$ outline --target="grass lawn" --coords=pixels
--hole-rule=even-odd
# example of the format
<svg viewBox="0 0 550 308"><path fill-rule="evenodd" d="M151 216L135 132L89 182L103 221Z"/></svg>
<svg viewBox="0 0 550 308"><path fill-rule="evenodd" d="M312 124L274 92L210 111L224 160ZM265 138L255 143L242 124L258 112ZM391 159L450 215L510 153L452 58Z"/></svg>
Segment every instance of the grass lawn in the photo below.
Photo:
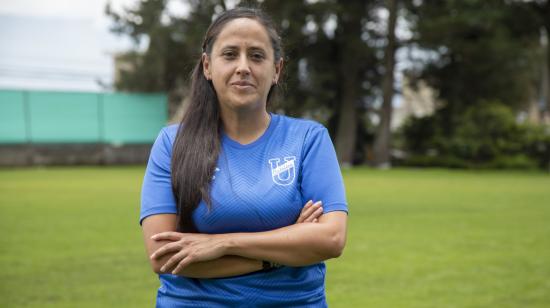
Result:
<svg viewBox="0 0 550 308"><path fill-rule="evenodd" d="M327 295L330 307L550 307L550 175L536 172L486 172L400 169L387 171L356 169L344 172L350 206L350 217L346 250L341 258L327 262ZM148 267L138 223L140 188L144 167L95 168L0 169L0 307L153 307L158 281Z"/></svg>

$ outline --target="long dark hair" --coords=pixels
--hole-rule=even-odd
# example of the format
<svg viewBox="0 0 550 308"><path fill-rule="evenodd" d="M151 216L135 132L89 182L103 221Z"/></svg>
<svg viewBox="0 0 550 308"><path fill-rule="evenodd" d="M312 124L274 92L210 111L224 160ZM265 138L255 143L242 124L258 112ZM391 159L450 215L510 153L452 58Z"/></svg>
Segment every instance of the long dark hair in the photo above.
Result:
<svg viewBox="0 0 550 308"><path fill-rule="evenodd" d="M192 218L192 214L203 199L209 207L211 203L210 192L210 185L217 162L221 146L220 136L221 132L221 122L218 98L212 83L205 78L203 71L202 54L193 71L191 79L191 97L190 104L179 127L173 146L171 165L171 178L173 192L177 202L178 216L177 229L181 232L198 232ZM236 8L222 13L210 26L206 33L202 47L202 51L210 56L214 44L219 34L227 23L238 18L245 18L254 19L264 26L270 38L276 62L283 57L283 52L280 38L271 19L258 8ZM277 87L273 85L268 92L267 103L269 104L273 98Z"/></svg>

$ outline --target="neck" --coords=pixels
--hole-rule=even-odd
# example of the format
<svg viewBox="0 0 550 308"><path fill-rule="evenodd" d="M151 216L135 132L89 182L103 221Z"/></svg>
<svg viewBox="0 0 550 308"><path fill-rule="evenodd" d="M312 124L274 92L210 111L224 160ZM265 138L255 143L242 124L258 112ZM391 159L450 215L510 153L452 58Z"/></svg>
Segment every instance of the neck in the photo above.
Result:
<svg viewBox="0 0 550 308"><path fill-rule="evenodd" d="M268 128L270 121L270 116L264 107L253 110L221 110L221 117L225 133L232 139L241 144L248 144L253 142L263 135L263 134Z"/></svg>

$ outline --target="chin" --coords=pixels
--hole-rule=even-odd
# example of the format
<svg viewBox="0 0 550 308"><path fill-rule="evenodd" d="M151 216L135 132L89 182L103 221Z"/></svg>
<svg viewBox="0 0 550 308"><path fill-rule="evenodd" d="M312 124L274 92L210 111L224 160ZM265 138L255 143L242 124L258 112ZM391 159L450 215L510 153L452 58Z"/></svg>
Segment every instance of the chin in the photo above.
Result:
<svg viewBox="0 0 550 308"><path fill-rule="evenodd" d="M262 106L263 105L260 100L256 98L249 98L251 97L244 98L240 97L242 98L238 98L234 99L228 104L232 110L233 109L240 110L255 109Z"/></svg>

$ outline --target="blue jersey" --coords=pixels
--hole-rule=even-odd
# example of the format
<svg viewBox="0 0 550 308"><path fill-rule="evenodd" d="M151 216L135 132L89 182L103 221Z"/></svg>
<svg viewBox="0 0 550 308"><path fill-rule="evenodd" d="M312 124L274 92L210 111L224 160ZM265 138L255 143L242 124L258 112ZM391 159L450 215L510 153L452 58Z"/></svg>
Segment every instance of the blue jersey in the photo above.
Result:
<svg viewBox="0 0 550 308"><path fill-rule="evenodd" d="M326 128L316 122L271 114L270 124L262 136L250 144L242 145L223 134L221 149L211 186L211 210L202 201L192 215L199 233L261 232L294 224L307 200L323 201L324 213L335 211L348 211L342 178L335 152ZM261 271L229 278L211 279L196 279L166 274L159 275L161 284L157 296L157 306L162 307L276 307L326 307L324 286L325 266L322 262L310 266L294 267L285 266L271 271ZM173 125L163 128L152 148L145 175L142 190L140 222L149 215L178 212L172 191L170 170L172 147L179 125Z"/></svg>

